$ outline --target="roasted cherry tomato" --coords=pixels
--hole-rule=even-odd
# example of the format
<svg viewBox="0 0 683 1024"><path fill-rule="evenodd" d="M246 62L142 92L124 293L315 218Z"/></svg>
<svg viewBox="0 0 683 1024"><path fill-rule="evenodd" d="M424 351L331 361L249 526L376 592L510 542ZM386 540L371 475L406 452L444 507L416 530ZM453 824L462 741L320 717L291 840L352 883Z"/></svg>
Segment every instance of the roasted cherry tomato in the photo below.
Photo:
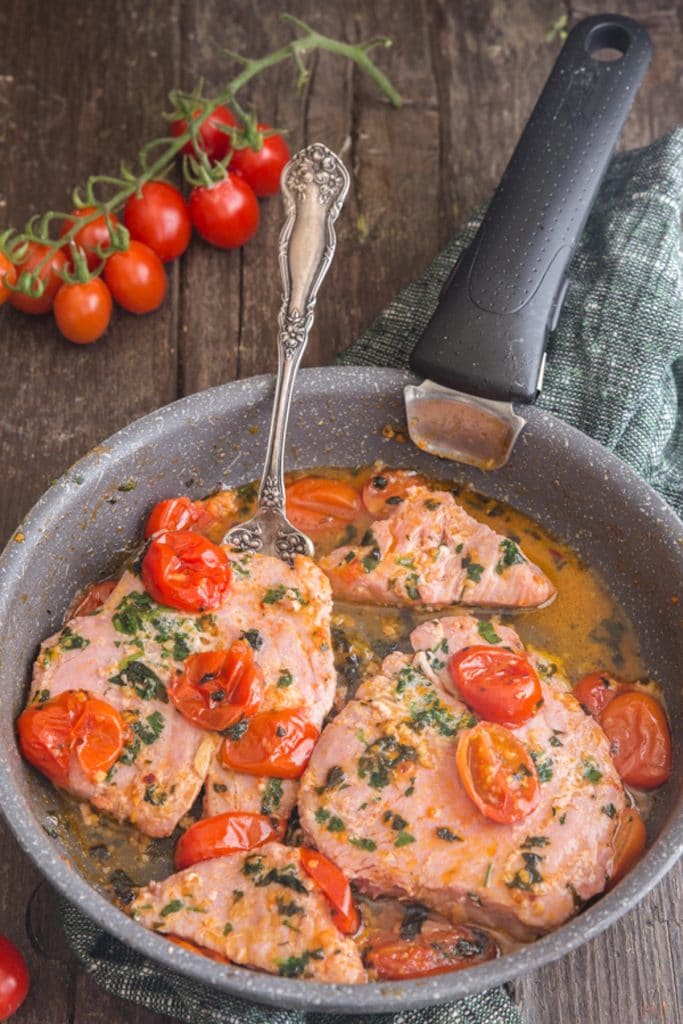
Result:
<svg viewBox="0 0 683 1024"><path fill-rule="evenodd" d="M247 718L256 712L263 698L263 675L261 669L255 664L252 649L246 641L238 640L227 650L208 651L190 655L184 663L183 669L174 674L169 685L168 693L172 702L186 719L208 730L221 731L232 725L241 718Z"/></svg>
<svg viewBox="0 0 683 1024"><path fill-rule="evenodd" d="M83 249L89 269L93 270L101 264L102 259L97 253L98 246L105 250L111 245L111 237L105 216L102 214L80 229L73 238L74 243ZM60 235L64 235L72 228L74 220L76 222L96 212L96 207L88 206L71 211L70 220L64 222L61 228ZM118 218L112 212L109 217L112 227L118 225Z"/></svg>
<svg viewBox="0 0 683 1024"><path fill-rule="evenodd" d="M229 561L223 549L198 534L188 531L157 533L152 539L142 560L142 579L148 593L158 602L183 611L198 612L215 609L220 605L229 588L231 577Z"/></svg>
<svg viewBox="0 0 683 1024"><path fill-rule="evenodd" d="M450 676L459 694L479 717L512 728L518 727L531 718L538 710L542 702L542 695L539 677L526 657L498 647L487 645L474 645L457 652L449 661Z"/></svg>
<svg viewBox="0 0 683 1024"><path fill-rule="evenodd" d="M610 742L610 750L617 770L623 782L627 785L644 789L656 788L668 780L671 770L672 751L670 734L666 715L660 703L648 693L633 691L617 695L605 709L600 718L600 723Z"/></svg>
<svg viewBox="0 0 683 1024"><path fill-rule="evenodd" d="M15 266L5 254L0 250L0 305L4 304L10 296L11 292L6 286L7 283L12 285L16 283L17 273Z"/></svg>
<svg viewBox="0 0 683 1024"><path fill-rule="evenodd" d="M115 252L107 261L104 271L104 279L116 302L124 309L135 314L145 314L156 310L163 302L167 287L167 279L163 264L155 252L141 242L132 239L126 251Z"/></svg>
<svg viewBox="0 0 683 1024"><path fill-rule="evenodd" d="M224 106L218 106L206 120L201 125L198 132L200 148L205 152L212 161L222 160L228 153L232 146L230 135L221 130L221 126L237 127L237 121L229 109ZM187 129L187 120L179 120L171 123L171 133L174 138L183 134ZM188 141L182 148L181 153L191 155L195 153L192 141ZM200 111L193 113L194 118L198 118Z"/></svg>
<svg viewBox="0 0 683 1024"><path fill-rule="evenodd" d="M350 485L340 480L323 477L307 476L286 485L286 504L287 516L296 528L317 537L327 532L337 530L356 519L361 510L361 500L358 491Z"/></svg>
<svg viewBox="0 0 683 1024"><path fill-rule="evenodd" d="M22 312L33 315L48 313L52 308L55 297L63 282L57 274L65 268L67 261L66 257L61 250L56 250L47 263L40 271L40 279L46 282L45 289L41 297L37 298L18 292L11 292L9 299L11 305ZM17 278L23 270L33 271L49 251L48 247L40 243L29 241L26 254L22 263L17 265Z"/></svg>
<svg viewBox="0 0 683 1024"><path fill-rule="evenodd" d="M588 675L581 679L573 689L573 694L585 709L595 718L599 721L603 711L616 696L623 691L626 685L606 673L596 672Z"/></svg>
<svg viewBox="0 0 683 1024"><path fill-rule="evenodd" d="M256 150L248 147L234 150L230 165L230 169L242 177L260 198L277 193L280 188L280 179L282 171L290 157L289 147L281 135L276 133L264 138L260 149ZM270 127L266 124L257 124L258 131L269 131Z"/></svg>
<svg viewBox="0 0 683 1024"><path fill-rule="evenodd" d="M221 758L225 766L247 774L292 779L299 778L307 765L319 735L318 729L307 717L304 709L290 709L259 712L234 728L237 734L233 739L228 733L221 749Z"/></svg>
<svg viewBox="0 0 683 1024"><path fill-rule="evenodd" d="M367 481L362 490L362 500L369 513L376 519L384 518L390 515L393 510L404 501L408 488L424 482L422 476L410 471L386 471L382 470Z"/></svg>
<svg viewBox="0 0 683 1024"><path fill-rule="evenodd" d="M635 865L644 853L647 839L645 825L636 807L627 807L620 814L613 840L615 855L613 866L607 889L613 888Z"/></svg>
<svg viewBox="0 0 683 1024"><path fill-rule="evenodd" d="M315 850L303 848L300 851L300 859L302 867L321 889L332 906L332 917L337 927L342 933L352 935L358 931L361 921L360 915L354 903L350 885L343 873L333 862Z"/></svg>
<svg viewBox="0 0 683 1024"><path fill-rule="evenodd" d="M58 329L67 340L77 344L87 344L98 340L108 328L111 318L113 305L110 291L102 279L98 277L83 283L62 284L54 300L53 312Z"/></svg>
<svg viewBox="0 0 683 1024"><path fill-rule="evenodd" d="M400 980L423 977L457 970L493 959L498 955L498 949L492 938L484 932L466 925L461 925L433 930L410 939L379 936L371 945L365 959L368 967L375 971L380 980Z"/></svg>
<svg viewBox="0 0 683 1024"><path fill-rule="evenodd" d="M33 704L22 713L17 722L20 749L23 755L56 785L66 787L68 780L71 755L75 754L84 773L93 781L109 770L119 757L129 733L128 728L119 712L108 703L81 690L64 692L40 704Z"/></svg>
<svg viewBox="0 0 683 1024"><path fill-rule="evenodd" d="M0 935L0 1021L5 1021L17 1011L24 1001L29 989L29 975L24 957L14 944L6 937Z"/></svg>
<svg viewBox="0 0 683 1024"><path fill-rule="evenodd" d="M260 216L259 204L252 189L243 179L228 171L225 178L209 187L197 186L192 190L189 200L189 209L192 223L203 239L214 246L228 249L239 248L248 242L254 235L258 228Z"/></svg>
<svg viewBox="0 0 683 1024"><path fill-rule="evenodd" d="M88 586L84 591L77 596L66 614L65 622L75 617L94 614L105 602L117 585L117 580L105 580Z"/></svg>
<svg viewBox="0 0 683 1024"><path fill-rule="evenodd" d="M228 964L232 962L225 956L207 948L198 945L188 940L169 933L166 937L169 941L185 949L220 963Z"/></svg>
<svg viewBox="0 0 683 1024"><path fill-rule="evenodd" d="M212 817L200 819L183 833L177 843L175 850L175 866L178 871L200 862L240 851L246 851L281 838L281 829L277 828L269 817L261 814L242 812L226 812Z"/></svg>
<svg viewBox="0 0 683 1024"><path fill-rule="evenodd" d="M494 821L506 824L521 820L530 814L538 805L540 798L540 785L535 765L528 751L516 736L503 726L488 722L480 722L475 727L460 734L456 756L456 762L460 778L469 797L484 816Z"/></svg>
<svg viewBox="0 0 683 1024"><path fill-rule="evenodd" d="M200 512L192 501L184 496L163 500L154 506L148 518L145 528L145 538L149 538L152 534L162 531L183 531L188 530L200 519Z"/></svg>
<svg viewBox="0 0 683 1024"><path fill-rule="evenodd" d="M127 201L124 211L124 222L132 238L143 243L155 252L162 262L167 262L175 259L185 252L190 242L192 228L187 204L180 190L165 181L150 181L142 186L140 193L134 195Z"/></svg>

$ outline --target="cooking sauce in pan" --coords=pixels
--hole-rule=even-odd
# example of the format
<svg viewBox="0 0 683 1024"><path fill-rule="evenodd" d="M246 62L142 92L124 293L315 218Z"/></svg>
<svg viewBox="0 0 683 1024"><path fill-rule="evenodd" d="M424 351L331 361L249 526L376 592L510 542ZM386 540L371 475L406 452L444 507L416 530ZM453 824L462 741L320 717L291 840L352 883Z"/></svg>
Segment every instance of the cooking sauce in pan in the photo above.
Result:
<svg viewBox="0 0 683 1024"><path fill-rule="evenodd" d="M632 624L594 571L540 525L512 507L454 483L433 480L431 487L452 490L470 515L518 541L529 558L543 570L557 588L557 598L546 608L502 613L501 619L512 624L524 642L547 654L548 660L561 666L572 684L590 671L603 670L627 680L648 678ZM165 840L150 840L131 826L116 823L54 789L53 808L44 825L47 833L58 835L66 842L86 879L123 907L133 898L135 886L166 877L173 872L173 851L178 833ZM384 657L393 649L410 650L409 633L422 620L434 617L434 612L336 603L331 624L338 678L334 716L351 697L362 680L378 670ZM390 899L371 901L361 897L365 929L390 928L408 936L412 929L447 923L432 911L427 912L427 923L414 921L426 914L418 905L402 905ZM209 499L213 514L219 517L207 533L212 540L220 540L226 529L254 513L258 485L250 483L233 491L222 492ZM319 555L365 532L373 517L364 511L352 522L315 546ZM374 465L359 469L315 468L315 475L346 481L358 489L382 468ZM520 944L500 932L492 933L504 952ZM290 825L289 840L298 841L296 820ZM639 794L636 800L646 815L647 801ZM308 474L301 472L288 475L288 483ZM192 820L188 817L181 823L185 828Z"/></svg>

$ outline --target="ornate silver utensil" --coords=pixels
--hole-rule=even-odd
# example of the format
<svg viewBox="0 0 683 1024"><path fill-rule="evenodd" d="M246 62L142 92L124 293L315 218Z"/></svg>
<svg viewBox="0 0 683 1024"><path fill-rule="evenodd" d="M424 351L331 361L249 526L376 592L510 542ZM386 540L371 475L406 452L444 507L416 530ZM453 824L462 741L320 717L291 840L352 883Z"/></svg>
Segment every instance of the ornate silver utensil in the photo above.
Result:
<svg viewBox="0 0 683 1024"><path fill-rule="evenodd" d="M223 542L238 550L272 554L291 564L296 553L313 555L313 544L308 537L294 528L285 515L284 446L296 374L310 333L319 288L332 260L336 246L334 226L349 187L349 176L341 160L323 144L315 143L297 153L284 168L281 182L287 217L279 239L279 259L283 285L283 300L278 319L278 371L266 458L258 496L257 510L253 518L227 531Z"/></svg>

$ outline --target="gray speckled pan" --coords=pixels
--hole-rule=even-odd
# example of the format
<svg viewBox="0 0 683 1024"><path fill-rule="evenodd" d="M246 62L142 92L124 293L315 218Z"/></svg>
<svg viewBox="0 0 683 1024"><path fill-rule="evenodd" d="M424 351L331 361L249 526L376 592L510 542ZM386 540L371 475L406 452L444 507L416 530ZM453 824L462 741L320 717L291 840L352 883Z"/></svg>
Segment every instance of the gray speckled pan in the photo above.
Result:
<svg viewBox="0 0 683 1024"><path fill-rule="evenodd" d="M404 426L402 386L414 379L401 371L358 368L304 370L295 395L288 451L288 469L326 464L357 465L380 458L390 465L420 468L435 476L468 481L485 494L504 499L546 525L596 567L637 625L645 659L666 690L674 737L674 770L670 783L658 794L649 824L651 847L639 866L608 895L559 930L520 951L476 968L423 980L356 987L284 979L216 963L181 949L138 925L113 906L79 875L69 850L47 836L41 825L50 803L50 786L20 760L12 724L23 705L30 669L41 639L57 628L74 592L116 564L122 551L138 537L147 511L156 500L184 491L198 497L221 485L231 486L254 479L262 465L272 393L272 377L261 377L222 386L177 402L129 426L74 465L35 506L0 559L0 807L20 843L51 882L75 904L121 940L158 961L215 988L269 1005L360 1012L394 1011L453 999L501 983L557 958L598 933L636 903L672 865L683 847L683 743L681 604L671 602L675 596L683 601L683 525L662 500L620 461L579 432L530 406L527 424L509 464L491 475L445 462L381 436L384 425Z"/></svg>

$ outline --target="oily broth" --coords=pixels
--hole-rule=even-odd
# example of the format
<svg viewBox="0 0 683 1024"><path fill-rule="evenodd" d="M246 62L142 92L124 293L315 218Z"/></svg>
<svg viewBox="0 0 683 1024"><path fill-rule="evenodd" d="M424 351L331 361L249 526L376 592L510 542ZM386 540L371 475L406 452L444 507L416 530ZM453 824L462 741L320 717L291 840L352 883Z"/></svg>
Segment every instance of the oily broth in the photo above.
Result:
<svg viewBox="0 0 683 1024"><path fill-rule="evenodd" d="M545 572L557 589L557 598L546 608L501 613L501 618L515 628L524 642L541 651L562 669L572 684L588 672L602 670L628 680L647 678L634 628L623 610L610 594L596 572L584 564L573 551L530 518L503 502L486 498L470 488L435 480L429 482L436 489L453 490L468 513L497 531L518 541L528 558ZM199 802L172 837L162 840L149 839L132 826L117 823L55 789L52 809L44 823L48 834L59 835L69 848L83 876L94 886L123 907L132 899L133 888L173 872L173 852L178 836L200 813ZM334 603L332 633L338 677L337 695L331 715L339 712L363 679L377 672L384 657L392 650L410 651L409 634L415 626L436 613L386 607ZM221 516L206 533L214 540L220 540L226 529L254 513L258 486L251 484L213 497L212 504ZM394 900L369 900L361 896L365 925L358 939L361 948L369 931L398 930L405 909ZM315 468L315 475L344 480L359 489L384 467L377 465L359 469ZM316 554L322 555L350 538L345 528L316 545ZM488 929L504 952L520 945L504 934ZM364 511L352 525L361 537L373 519ZM447 924L438 914L429 911L427 921ZM299 840L295 821L288 834L292 842ZM287 475L290 482L309 473L303 471ZM476 607L465 610L478 615ZM642 812L648 810L638 798ZM489 609L479 614L496 614Z"/></svg>

